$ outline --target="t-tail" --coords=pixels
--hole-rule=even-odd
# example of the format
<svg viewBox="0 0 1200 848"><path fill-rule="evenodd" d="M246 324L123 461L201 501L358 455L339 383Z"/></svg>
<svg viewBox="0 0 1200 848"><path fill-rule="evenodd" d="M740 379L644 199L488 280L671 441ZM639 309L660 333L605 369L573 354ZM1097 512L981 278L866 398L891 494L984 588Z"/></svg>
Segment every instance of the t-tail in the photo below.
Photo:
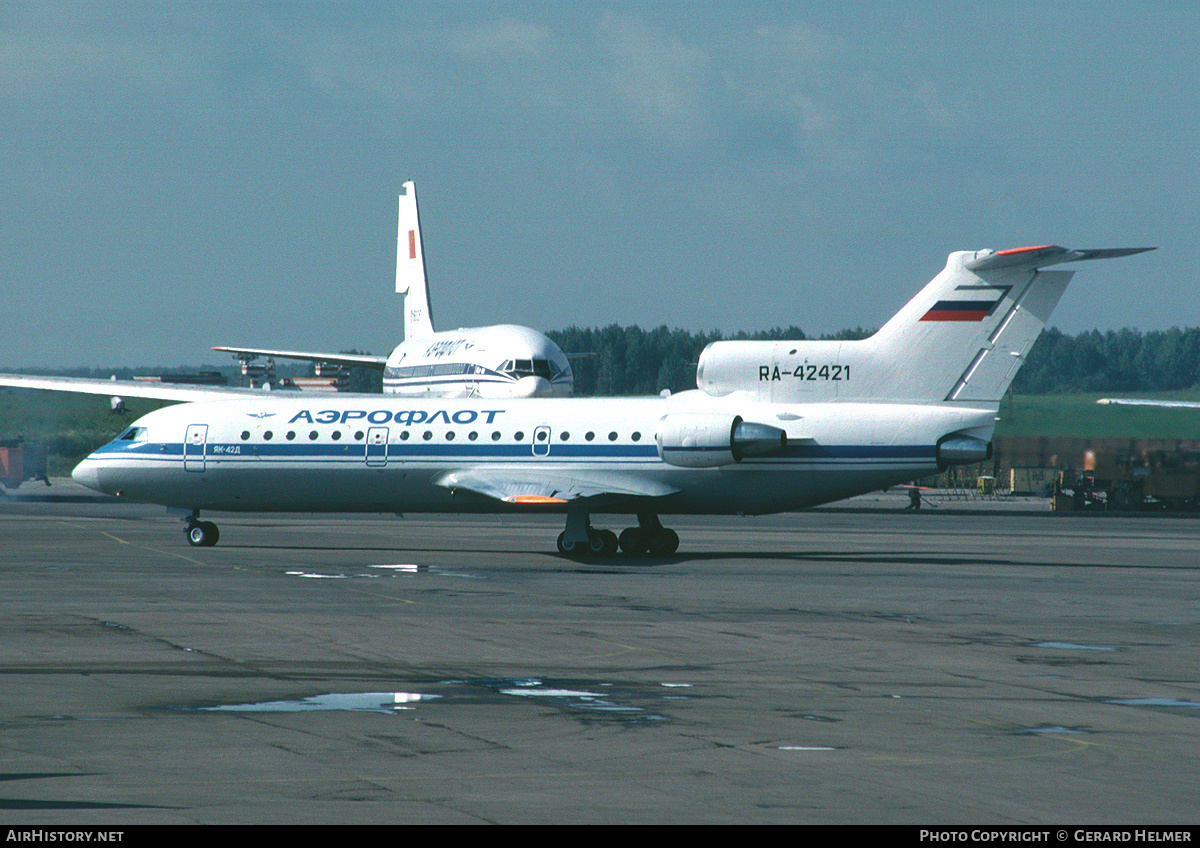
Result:
<svg viewBox="0 0 1200 848"><path fill-rule="evenodd" d="M402 185L404 193L399 196L399 202L396 280L396 292L404 296L404 340L409 340L430 335L434 332L426 278L415 185L411 180Z"/></svg>
<svg viewBox="0 0 1200 848"><path fill-rule="evenodd" d="M698 388L711 395L722 396L740 392L775 402L816 402L881 400L913 402L998 402L1003 396L1075 272L1040 270L1046 266L1072 261L1127 256L1154 248L1075 250L1049 245L998 251L961 251L950 254L945 268L872 337L854 341L712 342L701 355L697 375Z"/></svg>

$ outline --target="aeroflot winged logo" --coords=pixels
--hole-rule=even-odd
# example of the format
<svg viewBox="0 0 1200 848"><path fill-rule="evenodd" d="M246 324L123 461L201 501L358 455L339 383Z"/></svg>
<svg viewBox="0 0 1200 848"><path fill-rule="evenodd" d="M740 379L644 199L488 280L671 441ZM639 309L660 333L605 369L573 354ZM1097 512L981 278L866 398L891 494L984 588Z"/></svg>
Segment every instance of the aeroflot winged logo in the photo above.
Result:
<svg viewBox="0 0 1200 848"><path fill-rule="evenodd" d="M942 321L979 322L991 314L1011 289L1011 286L958 286L956 290L956 300L940 300L919 320L924 321Z"/></svg>

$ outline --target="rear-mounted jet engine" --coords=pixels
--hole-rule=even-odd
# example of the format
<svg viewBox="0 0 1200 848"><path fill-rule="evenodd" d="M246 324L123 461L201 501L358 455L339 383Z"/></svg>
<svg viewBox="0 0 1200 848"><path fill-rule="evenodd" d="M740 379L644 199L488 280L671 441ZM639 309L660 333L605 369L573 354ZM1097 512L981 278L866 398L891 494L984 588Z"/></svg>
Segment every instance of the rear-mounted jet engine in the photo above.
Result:
<svg viewBox="0 0 1200 848"><path fill-rule="evenodd" d="M675 413L662 417L656 438L660 459L669 464L682 467L716 467L740 462L744 457L766 455L782 450L787 444L786 434L782 429L768 425L744 421L740 416L716 413Z"/></svg>

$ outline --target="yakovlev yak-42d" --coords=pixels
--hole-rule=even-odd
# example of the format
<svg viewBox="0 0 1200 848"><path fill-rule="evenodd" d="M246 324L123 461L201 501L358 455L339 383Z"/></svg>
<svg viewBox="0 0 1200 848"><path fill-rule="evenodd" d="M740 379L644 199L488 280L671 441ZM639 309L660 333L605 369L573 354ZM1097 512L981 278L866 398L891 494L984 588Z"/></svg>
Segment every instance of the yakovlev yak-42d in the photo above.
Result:
<svg viewBox="0 0 1200 848"><path fill-rule="evenodd" d="M1040 269L1063 262L1130 255L1150 248L1079 250L1043 246L951 253L944 269L872 337L858 341L713 342L700 357L696 390L660 398L431 400L376 395L266 396L180 404L149 413L79 464L72 476L88 487L134 501L157 503L189 512L187 538L195 546L216 544L218 528L200 517L201 510L317 512L479 512L550 511L566 514L557 549L566 554L672 553L680 540L658 517L673 514L763 514L795 510L914 480L953 465L988 460L1000 400L1074 273ZM619 535L590 523L597 514L629 514L638 520ZM0 384L30 385L23 377L3 377Z"/></svg>

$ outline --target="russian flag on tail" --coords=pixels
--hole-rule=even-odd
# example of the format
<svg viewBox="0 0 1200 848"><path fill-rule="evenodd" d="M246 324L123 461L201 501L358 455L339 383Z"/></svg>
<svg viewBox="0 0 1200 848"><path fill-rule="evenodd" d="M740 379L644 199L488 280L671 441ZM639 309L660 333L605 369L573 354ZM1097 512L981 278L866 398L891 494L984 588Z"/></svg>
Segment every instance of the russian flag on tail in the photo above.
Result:
<svg viewBox="0 0 1200 848"><path fill-rule="evenodd" d="M1010 290L1012 286L996 287L960 286L956 291L956 299L938 300L922 317L920 321L944 321L979 322L989 316Z"/></svg>

